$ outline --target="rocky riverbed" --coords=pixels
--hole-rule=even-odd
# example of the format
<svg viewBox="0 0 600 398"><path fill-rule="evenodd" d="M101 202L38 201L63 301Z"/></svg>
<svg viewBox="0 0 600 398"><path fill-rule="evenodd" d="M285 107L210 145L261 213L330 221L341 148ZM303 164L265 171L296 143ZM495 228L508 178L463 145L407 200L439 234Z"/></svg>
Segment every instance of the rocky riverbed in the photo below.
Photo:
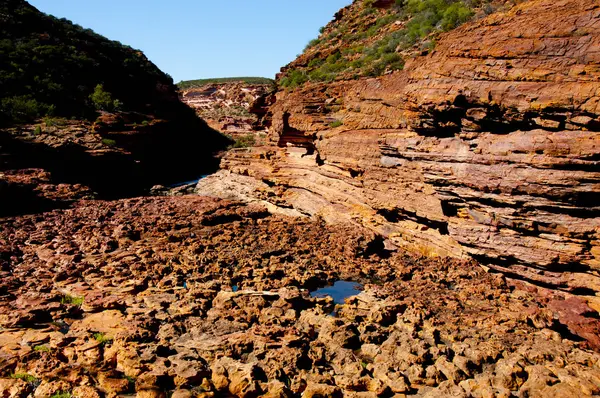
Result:
<svg viewBox="0 0 600 398"><path fill-rule="evenodd" d="M435 397L573 397L600 394L598 315L578 299L506 279L503 275L488 273L474 262L428 259L385 250L381 240L371 233L346 225L331 226L314 220L271 215L262 207L196 196L127 199L113 202L83 201L71 209L0 219L0 397L112 397L136 394L141 397L294 396L314 397L337 396L365 397L413 395ZM340 280L360 282L364 289L336 307L331 297L312 297L310 292Z"/></svg>

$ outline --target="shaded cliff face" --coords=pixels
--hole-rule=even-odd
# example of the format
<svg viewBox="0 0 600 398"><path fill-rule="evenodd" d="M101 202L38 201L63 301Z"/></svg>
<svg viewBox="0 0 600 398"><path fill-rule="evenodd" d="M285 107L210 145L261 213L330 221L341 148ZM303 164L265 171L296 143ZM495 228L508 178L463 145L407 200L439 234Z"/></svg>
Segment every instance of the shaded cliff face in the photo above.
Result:
<svg viewBox="0 0 600 398"><path fill-rule="evenodd" d="M214 172L218 167L219 160L215 156L217 150L225 148L231 141L209 127L194 115L194 111L182 104L188 112L179 119L158 119L151 115L132 113L103 114L94 122L49 118L30 124L26 124L0 129L0 216L46 211L53 208L67 206L78 199L93 197L103 199L110 199L144 195L155 184L168 185L197 178L202 175Z"/></svg>
<svg viewBox="0 0 600 398"><path fill-rule="evenodd" d="M376 78L305 85L293 91L279 91L271 109L271 145L232 152L221 162L228 179L244 184L241 197L266 202L279 208L322 217L330 221L349 220L371 228L386 237L386 244L434 255L475 258L494 269L535 283L589 296L600 290L599 200L600 184L600 5L594 0L532 0L466 25L441 37L433 53L410 60L403 71ZM217 177L201 183L200 192L218 192L224 187Z"/></svg>

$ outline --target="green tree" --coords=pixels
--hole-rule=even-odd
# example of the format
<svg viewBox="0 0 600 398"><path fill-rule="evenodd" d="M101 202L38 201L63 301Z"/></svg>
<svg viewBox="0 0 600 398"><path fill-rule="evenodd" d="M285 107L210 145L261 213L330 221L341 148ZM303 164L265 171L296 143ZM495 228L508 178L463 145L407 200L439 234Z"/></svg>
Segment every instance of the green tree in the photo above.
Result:
<svg viewBox="0 0 600 398"><path fill-rule="evenodd" d="M471 19L474 13L470 8L461 2L458 2L451 5L444 11L443 16L441 23L441 26L444 31L447 31L455 28Z"/></svg>
<svg viewBox="0 0 600 398"><path fill-rule="evenodd" d="M95 108L100 111L114 111L119 110L122 104L119 100L113 99L111 94L104 90L103 84L98 84L95 88L93 93L89 96Z"/></svg>

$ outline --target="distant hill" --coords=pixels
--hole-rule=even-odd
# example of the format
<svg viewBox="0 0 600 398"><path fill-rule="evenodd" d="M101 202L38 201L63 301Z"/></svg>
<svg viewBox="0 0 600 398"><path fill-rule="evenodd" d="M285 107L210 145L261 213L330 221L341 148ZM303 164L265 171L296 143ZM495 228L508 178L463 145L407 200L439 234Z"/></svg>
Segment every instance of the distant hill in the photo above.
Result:
<svg viewBox="0 0 600 398"><path fill-rule="evenodd" d="M84 118L94 115L98 107L118 108L122 110L158 114L172 111L173 106L177 107L177 93L171 77L162 72L139 51L118 42L113 41L69 21L44 14L23 0L0 0L0 122L22 122L50 114L67 117ZM101 90L95 102L90 97L100 84Z"/></svg>
<svg viewBox="0 0 600 398"><path fill-rule="evenodd" d="M215 78L203 79L184 81L179 82L177 85L180 89L186 89L198 87L208 84L234 83L238 82L250 84L274 84L274 80L272 79L261 77L229 77L227 78Z"/></svg>

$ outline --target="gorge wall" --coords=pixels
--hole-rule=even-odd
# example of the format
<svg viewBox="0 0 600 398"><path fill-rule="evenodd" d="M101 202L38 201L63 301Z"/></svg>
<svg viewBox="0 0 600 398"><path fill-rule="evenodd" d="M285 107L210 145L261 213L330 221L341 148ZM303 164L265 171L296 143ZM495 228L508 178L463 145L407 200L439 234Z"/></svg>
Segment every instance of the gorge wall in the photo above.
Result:
<svg viewBox="0 0 600 398"><path fill-rule="evenodd" d="M254 132L259 116L265 116L260 114L260 101L273 90L273 82L265 83L256 83L240 81L221 83L210 83L181 89L181 100L196 111L197 115L204 120L211 128L234 137Z"/></svg>
<svg viewBox="0 0 600 398"><path fill-rule="evenodd" d="M600 288L600 4L595 0L532 0L466 25L442 36L432 53L411 59L402 71L375 78L319 83L308 83L297 89L277 91L266 119L270 128L269 145L232 151L221 161L223 170L199 183L198 193L261 201L274 210L321 217L330 222L349 221L371 228L385 239L386 248L403 248L432 256L471 257L492 269L538 284L588 296L593 307L600 309L594 296Z"/></svg>

